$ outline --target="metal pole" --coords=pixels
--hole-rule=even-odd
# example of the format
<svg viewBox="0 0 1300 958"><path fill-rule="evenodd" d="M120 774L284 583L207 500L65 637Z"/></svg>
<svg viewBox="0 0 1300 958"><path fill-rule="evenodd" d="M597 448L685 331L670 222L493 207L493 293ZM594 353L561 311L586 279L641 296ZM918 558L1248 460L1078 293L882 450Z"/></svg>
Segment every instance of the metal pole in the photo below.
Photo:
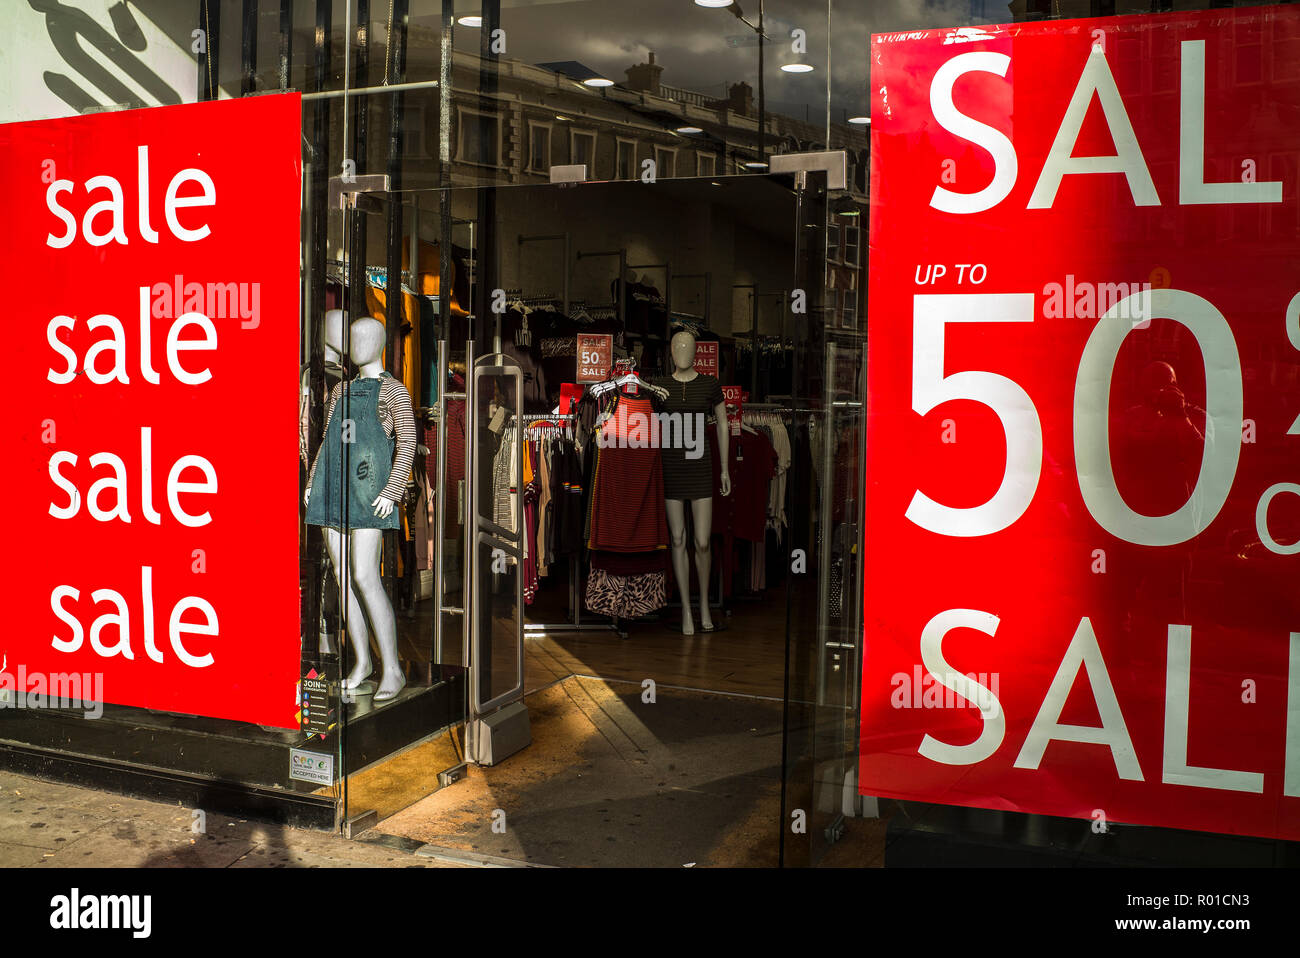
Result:
<svg viewBox="0 0 1300 958"><path fill-rule="evenodd" d="M216 99L218 95L219 82L220 0L199 0L199 28L202 32L203 50L197 60L198 76L198 100L203 101Z"/></svg>
<svg viewBox="0 0 1300 958"><path fill-rule="evenodd" d="M258 9L257 0L242 0L241 77L241 96L246 96L255 92L256 88L257 19Z"/></svg>
<svg viewBox="0 0 1300 958"><path fill-rule="evenodd" d="M281 0L279 16L278 59L277 79L280 91L286 91L290 88L292 55L293 11L293 0Z"/></svg>
<svg viewBox="0 0 1300 958"><path fill-rule="evenodd" d="M437 417L436 431L438 446L436 455L435 484L435 583L433 664L443 664L443 617L445 569L444 560L444 535L446 511L447 427L445 388L448 380L448 341L444 338L438 341L438 378L439 386L435 403L435 413Z"/></svg>
<svg viewBox="0 0 1300 958"><path fill-rule="evenodd" d="M764 69L764 45L765 41L764 24L764 0L759 0L758 34L759 40L758 87L758 145L759 161L763 163L767 162L765 135L765 92Z"/></svg>

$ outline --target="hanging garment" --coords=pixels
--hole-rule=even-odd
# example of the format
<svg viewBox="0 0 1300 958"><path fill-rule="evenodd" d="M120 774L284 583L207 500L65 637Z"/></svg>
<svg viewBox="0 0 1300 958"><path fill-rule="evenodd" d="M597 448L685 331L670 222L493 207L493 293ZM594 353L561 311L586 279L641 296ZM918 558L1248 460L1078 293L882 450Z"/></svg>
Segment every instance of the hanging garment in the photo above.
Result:
<svg viewBox="0 0 1300 958"><path fill-rule="evenodd" d="M460 535L463 506L460 486L465 474L465 401L461 399L448 399L445 406L447 444L445 485L441 493L445 498L445 527L442 534L445 539L457 539ZM436 485L436 471L438 440L437 422L431 422L424 429L424 442L430 452L426 457L426 469L431 489Z"/></svg>
<svg viewBox="0 0 1300 958"><path fill-rule="evenodd" d="M576 449L566 443L555 447L552 465L553 534L552 559L576 554L581 550L584 536L583 530L585 517L584 502L586 485L581 460Z"/></svg>
<svg viewBox="0 0 1300 958"><path fill-rule="evenodd" d="M338 528L358 528L398 529L401 525L401 508L394 508L385 519L375 515L374 500L381 495L400 505L415 453L415 423L408 393L386 371L378 379L359 378L338 386L331 398L324 439L309 476L308 524ZM355 427L345 457L342 427L345 412ZM346 398L344 407L337 406L346 388ZM346 464L348 476L339 474Z"/></svg>
<svg viewBox="0 0 1300 958"><path fill-rule="evenodd" d="M538 443L526 440L523 448L524 470L524 532L523 543L525 551L524 572L524 592L526 604L532 604L538 590L537 507L540 494L538 471Z"/></svg>
<svg viewBox="0 0 1300 958"><path fill-rule="evenodd" d="M648 399L623 396L618 403L613 416L601 425L596 452L596 467L590 511L588 548L622 552L640 552L666 548L668 541L663 475L659 447L645 440L646 424L654 418L653 406Z"/></svg>
<svg viewBox="0 0 1300 958"><path fill-rule="evenodd" d="M626 576L618 576L594 567L587 576L586 605L591 612L623 618L635 618L662 609L667 603L666 577L663 572Z"/></svg>
<svg viewBox="0 0 1300 958"><path fill-rule="evenodd" d="M549 571L551 540L550 532L552 493L550 467L551 448L557 441L549 437L540 442L540 453L538 457L538 497L536 527L537 533L536 540L537 573L539 577L545 577Z"/></svg>

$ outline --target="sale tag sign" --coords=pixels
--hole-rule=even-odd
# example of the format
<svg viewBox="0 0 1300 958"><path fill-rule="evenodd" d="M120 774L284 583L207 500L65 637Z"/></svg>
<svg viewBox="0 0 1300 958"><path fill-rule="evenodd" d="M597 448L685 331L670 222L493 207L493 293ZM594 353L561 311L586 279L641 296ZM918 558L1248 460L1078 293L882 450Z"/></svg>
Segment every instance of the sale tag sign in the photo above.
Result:
<svg viewBox="0 0 1300 958"><path fill-rule="evenodd" d="M577 334L577 360L576 383L591 383L602 382L608 378L612 367L613 347L613 337L609 334Z"/></svg>
<svg viewBox="0 0 1300 958"><path fill-rule="evenodd" d="M91 683L97 701L296 728L299 633L297 406L299 361L300 97L283 95L155 108L0 126L0 152L10 216L0 239L10 288L27 290L11 303L8 327L12 404L3 441L10 544L1 558L9 622L0 638L0 686L23 695L71 674Z"/></svg>
<svg viewBox="0 0 1300 958"><path fill-rule="evenodd" d="M941 30L873 36L869 363L860 788L864 794L1073 817L1097 832L1119 822L1300 839L1300 318L1300 73L1300 10L1265 8Z"/></svg>
<svg viewBox="0 0 1300 958"><path fill-rule="evenodd" d="M722 386L721 389L726 407L730 436L740 436L741 426L743 412L744 398L748 394L743 392L740 386Z"/></svg>
<svg viewBox="0 0 1300 958"><path fill-rule="evenodd" d="M696 350L693 364L693 368L699 373L716 377L719 373L719 343L715 341L699 341L696 345Z"/></svg>

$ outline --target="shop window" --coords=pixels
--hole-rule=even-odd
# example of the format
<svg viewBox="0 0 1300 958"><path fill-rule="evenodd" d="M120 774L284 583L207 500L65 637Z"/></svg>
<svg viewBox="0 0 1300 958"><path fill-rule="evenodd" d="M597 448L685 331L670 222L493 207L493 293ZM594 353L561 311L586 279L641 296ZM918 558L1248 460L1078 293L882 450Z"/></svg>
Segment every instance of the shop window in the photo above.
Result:
<svg viewBox="0 0 1300 958"><path fill-rule="evenodd" d="M529 122L529 149L528 168L530 172L546 173L550 168L551 125Z"/></svg>
<svg viewBox="0 0 1300 958"><path fill-rule="evenodd" d="M571 159L571 164L585 164L588 168L589 175L594 175L595 144L596 140L594 132L571 131L570 149Z"/></svg>
<svg viewBox="0 0 1300 958"><path fill-rule="evenodd" d="M479 165L492 166L499 166L501 149L500 136L500 116L462 109L458 111L457 161Z"/></svg>
<svg viewBox="0 0 1300 958"><path fill-rule="evenodd" d="M844 264L856 268L860 267L859 238L859 227L855 225L844 227Z"/></svg>
<svg viewBox="0 0 1300 958"><path fill-rule="evenodd" d="M676 150L656 147L655 153L656 178L666 178L675 176L675 166Z"/></svg>
<svg viewBox="0 0 1300 958"><path fill-rule="evenodd" d="M637 146L635 141L619 138L617 142L616 166L615 177L621 180L627 180L635 178L637 173L636 166Z"/></svg>

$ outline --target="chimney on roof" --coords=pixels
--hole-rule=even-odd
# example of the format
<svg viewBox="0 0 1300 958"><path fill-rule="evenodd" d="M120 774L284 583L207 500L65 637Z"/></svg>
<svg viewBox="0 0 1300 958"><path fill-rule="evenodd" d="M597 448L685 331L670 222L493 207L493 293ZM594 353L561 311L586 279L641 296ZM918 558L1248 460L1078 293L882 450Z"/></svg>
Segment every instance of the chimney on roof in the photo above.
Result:
<svg viewBox="0 0 1300 958"><path fill-rule="evenodd" d="M662 66L656 64L654 52L650 52L648 62L639 64L626 69L627 79L627 88L634 91L647 92L653 95L661 95L660 78L663 70Z"/></svg>
<svg viewBox="0 0 1300 958"><path fill-rule="evenodd" d="M729 86L729 95L726 104L729 110L736 115L749 117L754 114L754 99L751 86L744 81Z"/></svg>

